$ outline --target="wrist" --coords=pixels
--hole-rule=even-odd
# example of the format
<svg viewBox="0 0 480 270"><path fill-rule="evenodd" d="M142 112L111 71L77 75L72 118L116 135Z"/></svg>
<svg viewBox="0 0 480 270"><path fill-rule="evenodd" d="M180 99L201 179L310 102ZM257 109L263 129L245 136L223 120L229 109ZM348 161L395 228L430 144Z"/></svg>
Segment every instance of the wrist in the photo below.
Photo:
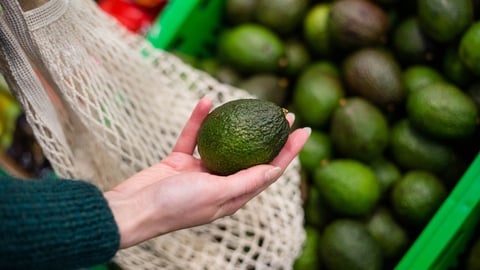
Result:
<svg viewBox="0 0 480 270"><path fill-rule="evenodd" d="M107 201L117 225L120 236L120 247L121 249L130 247L143 241L149 238L148 234L149 232L145 229L148 222L148 210L131 196L125 196L124 194L114 191L108 191L103 194Z"/></svg>

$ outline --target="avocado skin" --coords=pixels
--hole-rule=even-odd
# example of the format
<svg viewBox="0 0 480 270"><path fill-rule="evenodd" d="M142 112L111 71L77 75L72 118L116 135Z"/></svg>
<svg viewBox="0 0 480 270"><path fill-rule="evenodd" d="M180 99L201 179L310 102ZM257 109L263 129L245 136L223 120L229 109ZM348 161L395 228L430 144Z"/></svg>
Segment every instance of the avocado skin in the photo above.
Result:
<svg viewBox="0 0 480 270"><path fill-rule="evenodd" d="M204 164L210 172L220 175L230 175L240 170L248 168L255 165L269 163L276 157L286 142L290 133L290 128L283 109L272 102L258 99L238 99L226 103L216 108L206 117L199 131L198 140L198 150Z"/></svg>

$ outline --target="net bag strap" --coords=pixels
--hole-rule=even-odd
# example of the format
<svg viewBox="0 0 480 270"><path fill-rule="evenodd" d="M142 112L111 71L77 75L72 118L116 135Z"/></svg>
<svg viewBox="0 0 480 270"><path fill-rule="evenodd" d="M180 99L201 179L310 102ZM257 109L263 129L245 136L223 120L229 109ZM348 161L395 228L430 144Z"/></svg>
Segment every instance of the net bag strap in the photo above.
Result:
<svg viewBox="0 0 480 270"><path fill-rule="evenodd" d="M78 144L76 137L69 134L80 134L77 127L71 124L76 118L64 101L61 91L41 56L40 50L33 38L29 26L30 20L34 20L44 15L61 14L66 11L67 5L66 1L47 1L40 7L24 12L17 0L7 0L2 3L2 30L6 38L2 42L4 56L2 60L5 67L3 73L10 88L25 111L29 123L46 157L50 162L58 176L69 178L75 178L85 168L90 166L88 160L77 158L83 154L81 150L76 149L72 146ZM37 1L25 2L31 6ZM42 18L46 23L49 19ZM43 12L46 10L51 12Z"/></svg>
<svg viewBox="0 0 480 270"><path fill-rule="evenodd" d="M50 119L48 127L54 138L63 144L66 144L65 135L58 119L58 115L42 82L40 74L32 63L29 57L25 52L17 37L23 36L21 39L29 51L34 51L33 46L26 27L18 2L13 0L9 0L2 3L4 17L0 19L0 36L2 72L10 88L25 110L27 115L27 119Z"/></svg>

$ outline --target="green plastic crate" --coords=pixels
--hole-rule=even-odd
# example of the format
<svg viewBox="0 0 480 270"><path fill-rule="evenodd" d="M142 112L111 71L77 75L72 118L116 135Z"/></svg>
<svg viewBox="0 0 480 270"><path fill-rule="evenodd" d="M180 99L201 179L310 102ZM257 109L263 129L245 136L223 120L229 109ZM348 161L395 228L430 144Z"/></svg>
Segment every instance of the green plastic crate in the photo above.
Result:
<svg viewBox="0 0 480 270"><path fill-rule="evenodd" d="M165 7L156 22L153 24L146 37L149 42L153 44L156 48L165 49L171 51L177 51L200 57L204 57L212 55L217 40L217 36L220 32L222 27L221 23L222 19L223 0L184 0L178 1L174 0L170 0L169 4Z"/></svg>
<svg viewBox="0 0 480 270"><path fill-rule="evenodd" d="M457 258L461 255L469 241L479 221L480 209L480 155L479 153L450 194L402 259L395 269L446 269L457 265Z"/></svg>
<svg viewBox="0 0 480 270"><path fill-rule="evenodd" d="M458 257L463 253L478 223L480 214L480 154L478 154L467 170L434 216L396 266L396 270L428 269L441 270L456 266ZM157 48L167 50L174 50L198 57L211 55L221 27L222 18L223 0L171 0L153 26L151 30L147 35L147 39Z"/></svg>

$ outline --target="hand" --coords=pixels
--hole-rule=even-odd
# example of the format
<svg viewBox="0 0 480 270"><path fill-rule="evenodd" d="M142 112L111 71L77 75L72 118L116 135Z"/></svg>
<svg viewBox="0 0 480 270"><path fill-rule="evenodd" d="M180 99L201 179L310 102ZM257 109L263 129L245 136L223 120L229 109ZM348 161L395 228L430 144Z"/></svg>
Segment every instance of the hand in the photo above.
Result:
<svg viewBox="0 0 480 270"><path fill-rule="evenodd" d="M203 98L198 103L180 135L178 140L171 153L159 163L139 172L104 194L111 208L119 229L121 239L120 248L126 248L159 235L181 229L209 223L219 218L233 214L246 203L279 178L288 165L299 152L308 138L310 132L309 128L295 130L289 137L286 144L275 159L269 164L257 165L228 176L219 176L208 173L201 161L193 156L199 128L212 107L210 99ZM293 120L293 114L288 114L287 119L292 126Z"/></svg>

